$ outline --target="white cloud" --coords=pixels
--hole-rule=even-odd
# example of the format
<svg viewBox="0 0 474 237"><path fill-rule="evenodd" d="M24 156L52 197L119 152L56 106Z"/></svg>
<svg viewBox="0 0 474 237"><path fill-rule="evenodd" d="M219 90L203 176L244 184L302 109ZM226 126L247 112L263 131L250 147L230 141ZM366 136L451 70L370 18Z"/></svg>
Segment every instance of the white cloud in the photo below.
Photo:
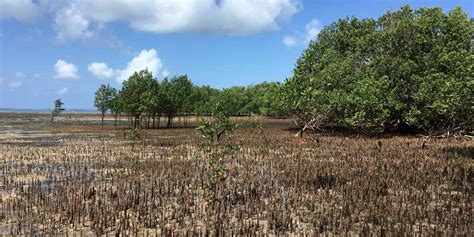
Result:
<svg viewBox="0 0 474 237"><path fill-rule="evenodd" d="M164 77L168 77L170 73L165 69L164 71L163 69L162 76Z"/></svg>
<svg viewBox="0 0 474 237"><path fill-rule="evenodd" d="M58 90L58 95L63 95L67 93L68 92L68 88L64 87L66 88L62 88Z"/></svg>
<svg viewBox="0 0 474 237"><path fill-rule="evenodd" d="M138 55L128 62L126 68L122 69L113 69L109 67L106 63L100 62L94 62L88 65L88 70L95 76L100 79L106 79L111 78L115 76L117 81L121 83L129 78L134 72L138 72L142 70L147 69L152 72L155 77L159 75L165 77L169 75L169 72L165 69L164 69L160 59L157 55L157 51L154 49L150 49L148 50L142 50Z"/></svg>
<svg viewBox="0 0 474 237"><path fill-rule="evenodd" d="M315 40L317 37L322 28L322 25L320 21L316 19L312 19L307 25L306 23L305 29L306 33L305 42L308 43L312 40Z"/></svg>
<svg viewBox="0 0 474 237"><path fill-rule="evenodd" d="M36 79L40 77L39 73L35 73L34 76L35 80Z"/></svg>
<svg viewBox="0 0 474 237"><path fill-rule="evenodd" d="M291 36L285 36L282 41L285 46L289 48L295 45L297 42L296 38Z"/></svg>
<svg viewBox="0 0 474 237"><path fill-rule="evenodd" d="M34 3L30 0L0 0L0 5L2 9L0 12L0 19L14 19L23 23L32 23L41 16L41 9L39 5Z"/></svg>
<svg viewBox="0 0 474 237"><path fill-rule="evenodd" d="M113 69L109 68L107 64L105 63L94 62L88 65L88 71L92 73L95 76L100 79L108 79L114 77L115 73Z"/></svg>
<svg viewBox="0 0 474 237"><path fill-rule="evenodd" d="M43 0L55 17L55 28L57 32L57 38L61 40L70 39L87 38L94 34L91 25L95 25L98 29L103 28L106 23L123 22L135 30L157 33L192 32L217 33L223 33L237 35L244 35L279 29L279 23L289 19L301 9L300 0L179 0L175 1L163 0L116 0L112 1L98 0L73 0L61 2L47 1Z"/></svg>
<svg viewBox="0 0 474 237"><path fill-rule="evenodd" d="M17 72L16 71L15 76L17 79L22 79L26 77L27 76L23 73L21 72Z"/></svg>
<svg viewBox="0 0 474 237"><path fill-rule="evenodd" d="M55 28L57 32L56 39L62 40L84 38L89 38L94 34L88 30L89 25L90 21L84 18L80 11L76 10L75 5L72 5L59 11L55 19Z"/></svg>
<svg viewBox="0 0 474 237"><path fill-rule="evenodd" d="M58 60L54 66L53 69L54 69L55 75L54 77L60 79L79 79L78 71L77 67L73 64L72 63L68 63L62 60Z"/></svg>
<svg viewBox="0 0 474 237"><path fill-rule="evenodd" d="M18 88L22 86L23 84L23 79L27 76L22 72L16 72L15 74L15 78L9 81L7 85L10 88ZM3 83L3 81L7 81L2 78L0 78L0 83L4 84Z"/></svg>
<svg viewBox="0 0 474 237"><path fill-rule="evenodd" d="M148 50L142 50L139 55L135 57L128 63L126 68L122 70L117 70L117 81L122 82L125 80L135 72L145 69L147 69L153 73L154 76L159 75L159 73L163 68L161 61L161 59L157 57L157 53L155 49Z"/></svg>
<svg viewBox="0 0 474 237"><path fill-rule="evenodd" d="M211 33L221 33L233 35L246 35L269 31L278 30L280 23L286 21L302 9L301 0L172 0L69 0L65 1L51 0L0 0L2 11L0 11L0 19L8 19L13 18L24 23L33 22L44 14L48 14L53 21L53 27L56 32L56 37L59 41L82 39L100 38L100 31L105 28L107 24L120 22L128 25L135 30L156 33L192 32ZM107 43L117 47L123 47L122 42L107 41Z"/></svg>
<svg viewBox="0 0 474 237"><path fill-rule="evenodd" d="M16 79L17 80L10 81L8 85L11 88L18 88L22 86L23 84L24 83L20 80Z"/></svg>
<svg viewBox="0 0 474 237"><path fill-rule="evenodd" d="M298 44L298 45L309 44L311 41L316 39L323 26L322 25L320 21L316 19L313 19L305 25L305 33L298 36L290 36L288 35L283 38L282 42L285 46L289 48Z"/></svg>

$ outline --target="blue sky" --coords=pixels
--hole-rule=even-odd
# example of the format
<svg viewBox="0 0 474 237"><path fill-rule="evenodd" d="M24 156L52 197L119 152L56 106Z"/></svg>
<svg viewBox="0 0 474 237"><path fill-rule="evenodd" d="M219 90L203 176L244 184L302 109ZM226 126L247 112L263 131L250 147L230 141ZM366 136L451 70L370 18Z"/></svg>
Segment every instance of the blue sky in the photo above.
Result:
<svg viewBox="0 0 474 237"><path fill-rule="evenodd" d="M196 85L209 85L219 88L255 84L264 81L281 81L290 76L296 60L307 46L307 42L315 37L321 28L340 18L350 16L377 18L388 10L395 10L408 3L414 8L440 6L447 12L459 4L470 17L474 17L474 1L379 1L259 0L109 0L0 0L0 108L42 109L51 108L55 98L62 98L66 109L93 109L94 91L104 82L120 89L121 82L132 72L147 67L160 81L165 75L187 74Z"/></svg>

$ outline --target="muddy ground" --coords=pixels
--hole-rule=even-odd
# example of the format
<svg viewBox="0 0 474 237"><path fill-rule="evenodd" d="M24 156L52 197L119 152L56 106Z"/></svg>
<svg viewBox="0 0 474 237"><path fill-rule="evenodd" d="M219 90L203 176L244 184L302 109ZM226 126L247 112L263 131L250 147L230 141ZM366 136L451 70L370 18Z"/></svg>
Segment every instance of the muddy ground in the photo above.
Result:
<svg viewBox="0 0 474 237"><path fill-rule="evenodd" d="M446 138L426 138L415 135L376 134L364 135L343 132L307 134L304 138L295 138L291 120L240 117L232 119L242 125L229 139L240 146L239 151L225 159L225 178L216 185L216 199L210 199L204 184L203 168L207 161L202 139L195 132L193 126L199 118L176 119L175 126L190 126L170 129L150 129L143 131L140 139L134 141L126 138L128 119L123 117L118 127L114 127L114 118L107 115L105 127L100 127L100 114L63 114L52 124L48 113L0 113L0 234L90 235L198 235L215 234L238 235L399 235L455 235L473 236L473 220L474 142L468 137ZM162 128L166 121L161 118Z"/></svg>

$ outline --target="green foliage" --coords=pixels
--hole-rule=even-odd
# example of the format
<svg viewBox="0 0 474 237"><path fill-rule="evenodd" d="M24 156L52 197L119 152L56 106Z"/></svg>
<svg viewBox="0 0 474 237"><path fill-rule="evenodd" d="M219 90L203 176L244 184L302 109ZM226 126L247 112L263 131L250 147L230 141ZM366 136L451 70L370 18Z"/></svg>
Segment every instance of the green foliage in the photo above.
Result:
<svg viewBox="0 0 474 237"><path fill-rule="evenodd" d="M218 101L222 108L228 115L245 115L256 114L270 116L282 116L287 114L281 106L280 92L281 86L279 83L263 83L247 87L233 87L221 90L215 89L208 86L196 86L190 81L186 75L174 76L170 78L166 77L159 82L148 70L143 70L135 73L123 82L122 90L118 91L108 85L101 85L96 93L95 100L95 105L103 114L108 110L117 115L121 113L127 114L135 119L133 127L137 127L141 120L146 125L151 117L162 116L168 117L168 127L173 127L173 118L177 115L211 115L215 105Z"/></svg>
<svg viewBox="0 0 474 237"><path fill-rule="evenodd" d="M281 84L274 82L264 82L259 84L247 87L247 96L249 99L249 101L245 107L245 110L255 114L258 114L268 116L281 116L288 115L284 109L281 105L280 92Z"/></svg>
<svg viewBox="0 0 474 237"><path fill-rule="evenodd" d="M106 112L108 110L112 107L112 102L116 94L117 93L115 88L113 88L108 84L102 84L96 92L95 95L94 105L98 110L102 112Z"/></svg>
<svg viewBox="0 0 474 237"><path fill-rule="evenodd" d="M214 104L218 101L223 104L227 112L232 115L246 115L255 114L267 116L283 116L287 114L281 106L280 93L280 84L272 82L263 82L259 84L246 87L235 86L223 90L212 98L211 99L211 104Z"/></svg>
<svg viewBox="0 0 474 237"><path fill-rule="evenodd" d="M258 133L263 133L264 131L264 124L262 120L258 119L252 119L250 122L250 123L252 130Z"/></svg>
<svg viewBox="0 0 474 237"><path fill-rule="evenodd" d="M142 70L142 71L134 73L129 79L124 81L120 93L120 97L122 109L129 114L137 118L144 113L148 112L154 108L154 96L155 92L153 90L157 88L157 80L153 77L152 73L147 70Z"/></svg>
<svg viewBox="0 0 474 237"><path fill-rule="evenodd" d="M205 143L203 146L203 150L205 153L205 158L202 169L202 186L206 191L207 198L211 201L215 201L218 197L217 188L225 180L228 170L226 164L226 160L232 157L240 149L239 145L233 143L229 136L226 134L231 134L238 128L238 124L231 123L229 120L229 114L224 103L218 102L213 111L213 115L214 121L207 119L202 120L196 129L196 133L205 139Z"/></svg>
<svg viewBox="0 0 474 237"><path fill-rule="evenodd" d="M471 39L474 32L474 22L469 19L459 6L445 15L439 7L414 10L407 5L396 12L388 12L377 20L352 18L341 19L324 28L316 40L312 42L297 61L293 76L286 81L280 94L284 101L283 106L298 119L300 125L306 124L318 115L324 117L327 124L369 127L384 125L412 126L427 131L439 129L472 128L474 115L474 59Z"/></svg>
<svg viewBox="0 0 474 237"><path fill-rule="evenodd" d="M246 87L239 87L235 86L235 87L228 88L223 90L218 97L218 102L221 106L225 113L234 115L237 114L247 114L251 112L245 107L250 101L246 92Z"/></svg>
<svg viewBox="0 0 474 237"><path fill-rule="evenodd" d="M103 125L104 116L106 111L110 109L114 108L114 101L116 97L117 93L117 90L109 85L110 84L102 84L96 92L95 95L94 105L102 114L102 119L101 124Z"/></svg>
<svg viewBox="0 0 474 237"><path fill-rule="evenodd" d="M191 91L191 94L189 98L189 103L187 104L188 108L185 110L190 111L191 111L199 115L211 114L212 112L212 103L215 102L217 97L219 93L219 90L212 88L209 86L194 86Z"/></svg>
<svg viewBox="0 0 474 237"><path fill-rule="evenodd" d="M133 129L128 129L128 130L124 132L124 138L128 140L135 141L139 139L140 137L140 133L139 129L135 128L131 128Z"/></svg>
<svg viewBox="0 0 474 237"><path fill-rule="evenodd" d="M57 113L59 113L65 110L66 109L62 108L63 104L65 104L61 101L60 97L59 99L55 100L54 105L54 111Z"/></svg>
<svg viewBox="0 0 474 237"><path fill-rule="evenodd" d="M166 78L161 82L159 92L159 97L161 97L162 112L168 116L168 127L172 127L172 118L179 112L191 112L191 102L190 98L193 86L191 82L186 75L182 76L175 76L170 79Z"/></svg>
<svg viewBox="0 0 474 237"><path fill-rule="evenodd" d="M382 147L382 143L379 139L379 141L377 141L377 143L373 145L373 149L377 151L381 151Z"/></svg>
<svg viewBox="0 0 474 237"><path fill-rule="evenodd" d="M54 103L54 108L52 112L51 122L55 121L54 120L54 117L59 115L61 112L65 110L62 106L63 106L64 103L62 102L60 98L58 99L56 99Z"/></svg>
<svg viewBox="0 0 474 237"><path fill-rule="evenodd" d="M141 135L140 134L140 130L137 128L131 128L125 131L124 131L123 135L123 139L125 139L131 141L132 151L136 150L135 149L135 143L139 138L140 140Z"/></svg>

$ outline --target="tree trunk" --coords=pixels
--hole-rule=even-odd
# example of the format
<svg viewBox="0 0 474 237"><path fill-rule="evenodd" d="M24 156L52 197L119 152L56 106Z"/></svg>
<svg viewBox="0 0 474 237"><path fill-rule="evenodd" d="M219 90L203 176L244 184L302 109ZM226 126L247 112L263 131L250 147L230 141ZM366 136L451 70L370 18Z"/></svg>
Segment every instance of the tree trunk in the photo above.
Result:
<svg viewBox="0 0 474 237"><path fill-rule="evenodd" d="M168 114L168 120L167 127L170 128L172 127L172 121L173 117L172 114Z"/></svg>
<svg viewBox="0 0 474 237"><path fill-rule="evenodd" d="M152 129L155 129L155 121L156 115L157 114L153 113L152 118Z"/></svg>
<svg viewBox="0 0 474 237"><path fill-rule="evenodd" d="M105 113L105 111L102 111L101 122L101 130L103 127Z"/></svg>
<svg viewBox="0 0 474 237"><path fill-rule="evenodd" d="M146 132L147 128L142 129L143 133L142 132L143 136L143 142L142 140L143 144L143 147L146 147Z"/></svg>
<svg viewBox="0 0 474 237"><path fill-rule="evenodd" d="M140 120L139 116L135 116L134 127L134 129L139 128L139 121L140 123L139 119Z"/></svg>
<svg viewBox="0 0 474 237"><path fill-rule="evenodd" d="M114 126L117 127L118 115L118 113L115 113L114 117L115 115L115 119Z"/></svg>

